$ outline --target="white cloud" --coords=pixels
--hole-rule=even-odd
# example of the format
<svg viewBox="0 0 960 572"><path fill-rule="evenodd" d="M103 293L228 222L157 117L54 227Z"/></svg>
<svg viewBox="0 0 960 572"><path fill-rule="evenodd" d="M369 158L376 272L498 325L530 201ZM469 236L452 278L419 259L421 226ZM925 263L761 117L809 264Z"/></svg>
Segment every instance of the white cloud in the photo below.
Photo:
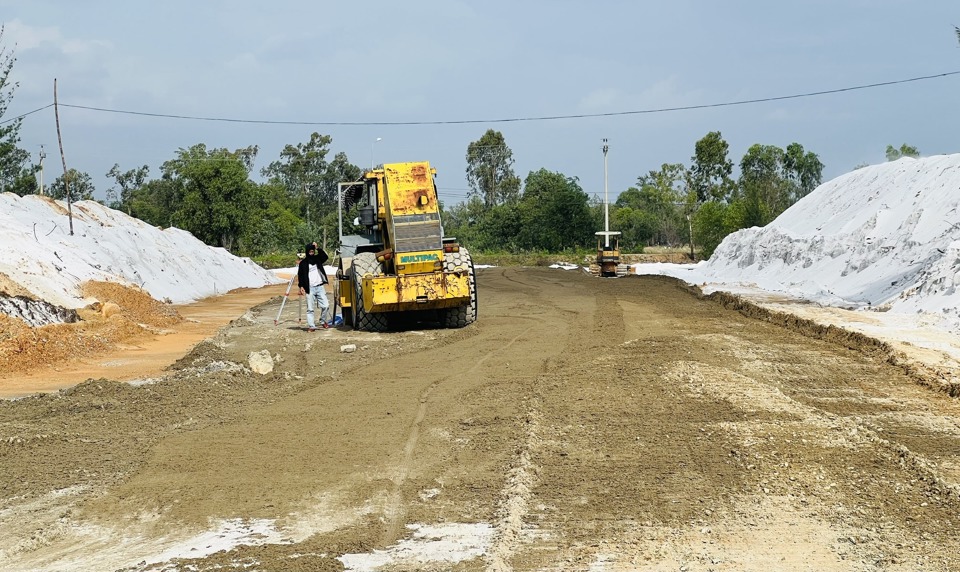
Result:
<svg viewBox="0 0 960 572"><path fill-rule="evenodd" d="M112 45L109 41L99 40L82 40L65 38L58 27L36 27L27 25L18 18L4 25L4 33L15 46L15 53L20 54L34 49L52 47L66 55L80 55L99 52L105 49L112 49Z"/></svg>
<svg viewBox="0 0 960 572"><path fill-rule="evenodd" d="M672 76L648 85L638 93L629 93L617 88L599 88L590 92L581 99L579 105L581 109L593 112L614 112L637 111L681 107L704 102L698 99L700 91L684 91L678 87L679 82L676 76Z"/></svg>
<svg viewBox="0 0 960 572"><path fill-rule="evenodd" d="M252 53L246 52L237 55L226 62L226 67L232 70L249 72L260 69L261 64L257 56Z"/></svg>
<svg viewBox="0 0 960 572"><path fill-rule="evenodd" d="M4 25L4 32L5 38L9 40L14 44L17 52L33 49L47 43L57 43L63 40L58 27L34 27L26 25L20 19L16 19L9 22Z"/></svg>
<svg viewBox="0 0 960 572"><path fill-rule="evenodd" d="M96 40L91 40L87 41L72 39L74 40L65 40L61 42L60 46L63 53L72 56L80 56L90 54L99 54L105 51L114 49L112 43L108 41Z"/></svg>
<svg viewBox="0 0 960 572"><path fill-rule="evenodd" d="M677 76L672 76L658 81L645 89L634 98L636 103L647 109L656 108L672 108L692 105L706 102L700 98L700 90L684 91L680 88Z"/></svg>
<svg viewBox="0 0 960 572"><path fill-rule="evenodd" d="M593 91L585 95L580 102L579 107L583 109L594 110L609 110L616 106L623 98L623 94L621 90L613 88L601 88Z"/></svg>
<svg viewBox="0 0 960 572"><path fill-rule="evenodd" d="M764 116L765 119L773 121L786 121L792 118L791 114L784 108L776 108L766 113Z"/></svg>

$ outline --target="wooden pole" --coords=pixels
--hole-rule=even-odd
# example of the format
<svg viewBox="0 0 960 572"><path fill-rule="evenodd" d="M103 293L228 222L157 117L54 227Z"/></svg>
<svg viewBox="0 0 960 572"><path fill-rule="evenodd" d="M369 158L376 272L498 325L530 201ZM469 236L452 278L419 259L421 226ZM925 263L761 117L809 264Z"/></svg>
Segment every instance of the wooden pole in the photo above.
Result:
<svg viewBox="0 0 960 572"><path fill-rule="evenodd" d="M54 82L54 104L56 124L60 153L64 172L64 186L68 208L69 230L69 235L73 235L72 207L71 194L69 184L69 177L64 154L60 126L57 99L57 81L55 77Z"/></svg>

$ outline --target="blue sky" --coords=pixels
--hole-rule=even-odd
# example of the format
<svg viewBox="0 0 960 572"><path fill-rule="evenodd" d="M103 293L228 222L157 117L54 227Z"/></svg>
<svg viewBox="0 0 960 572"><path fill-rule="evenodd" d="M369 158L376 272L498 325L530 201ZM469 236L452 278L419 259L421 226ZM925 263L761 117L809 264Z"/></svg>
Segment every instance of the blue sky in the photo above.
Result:
<svg viewBox="0 0 960 572"><path fill-rule="evenodd" d="M886 145L911 144L927 155L960 152L960 75L813 97L692 110L534 121L488 121L536 117L611 114L789 96L960 71L960 48L953 25L960 25L960 2L939 0L770 2L741 0L599 1L323 1L167 0L163 2L0 0L4 47L17 57L11 77L20 84L4 119L53 103L53 80L57 78L59 103L158 114L263 121L318 123L479 122L431 125L281 125L158 118L60 107L60 119L67 165L90 174L101 198L110 183L105 174L117 162L123 170L146 164L156 178L161 163L192 144L231 148L259 146L257 169L277 159L283 146L307 141L313 130L333 137L332 152L344 151L355 164L428 160L437 168L441 197L448 205L466 197L466 146L491 128L503 132L521 178L541 168L578 178L588 194L603 197L602 138L609 139L609 193L611 199L662 163L690 163L696 141L712 130L721 132L736 163L753 143L784 146L796 141L822 158L825 182L863 163L883 163ZM20 146L36 155L43 143L47 153L45 181L62 174L52 107L24 118Z"/></svg>

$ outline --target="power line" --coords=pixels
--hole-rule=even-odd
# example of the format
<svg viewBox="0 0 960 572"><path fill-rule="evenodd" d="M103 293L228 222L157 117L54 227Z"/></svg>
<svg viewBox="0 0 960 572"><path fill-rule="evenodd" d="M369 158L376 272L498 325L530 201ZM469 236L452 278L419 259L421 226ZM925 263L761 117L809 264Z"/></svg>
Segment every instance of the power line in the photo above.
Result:
<svg viewBox="0 0 960 572"><path fill-rule="evenodd" d="M16 121L30 115L51 107L55 104L51 103L44 106L29 112L20 115L7 120L0 121L0 125Z"/></svg>
<svg viewBox="0 0 960 572"><path fill-rule="evenodd" d="M282 121L226 118L180 115L123 110L60 103L60 106L101 112L174 119L252 124L322 126L408 126L524 122L623 116L660 113L735 106L820 96L895 85L946 77L960 74L960 70L932 75L826 90L815 91L789 95L696 105L601 113L518 117L513 118L421 121L379 122L368 121L350 122ZM51 107L51 104L20 117Z"/></svg>

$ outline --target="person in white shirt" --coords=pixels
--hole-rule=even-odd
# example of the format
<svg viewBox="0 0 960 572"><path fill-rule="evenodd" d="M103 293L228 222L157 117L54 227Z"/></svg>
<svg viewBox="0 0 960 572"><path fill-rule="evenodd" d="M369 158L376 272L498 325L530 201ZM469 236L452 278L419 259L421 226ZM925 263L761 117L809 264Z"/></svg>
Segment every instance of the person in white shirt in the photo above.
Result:
<svg viewBox="0 0 960 572"><path fill-rule="evenodd" d="M305 246L305 256L298 266L298 282L300 295L307 295L307 323L308 331L316 331L315 312L315 307L320 306L320 325L325 329L331 326L323 317L329 307L325 286L329 281L324 266L329 257L316 243L310 243Z"/></svg>

